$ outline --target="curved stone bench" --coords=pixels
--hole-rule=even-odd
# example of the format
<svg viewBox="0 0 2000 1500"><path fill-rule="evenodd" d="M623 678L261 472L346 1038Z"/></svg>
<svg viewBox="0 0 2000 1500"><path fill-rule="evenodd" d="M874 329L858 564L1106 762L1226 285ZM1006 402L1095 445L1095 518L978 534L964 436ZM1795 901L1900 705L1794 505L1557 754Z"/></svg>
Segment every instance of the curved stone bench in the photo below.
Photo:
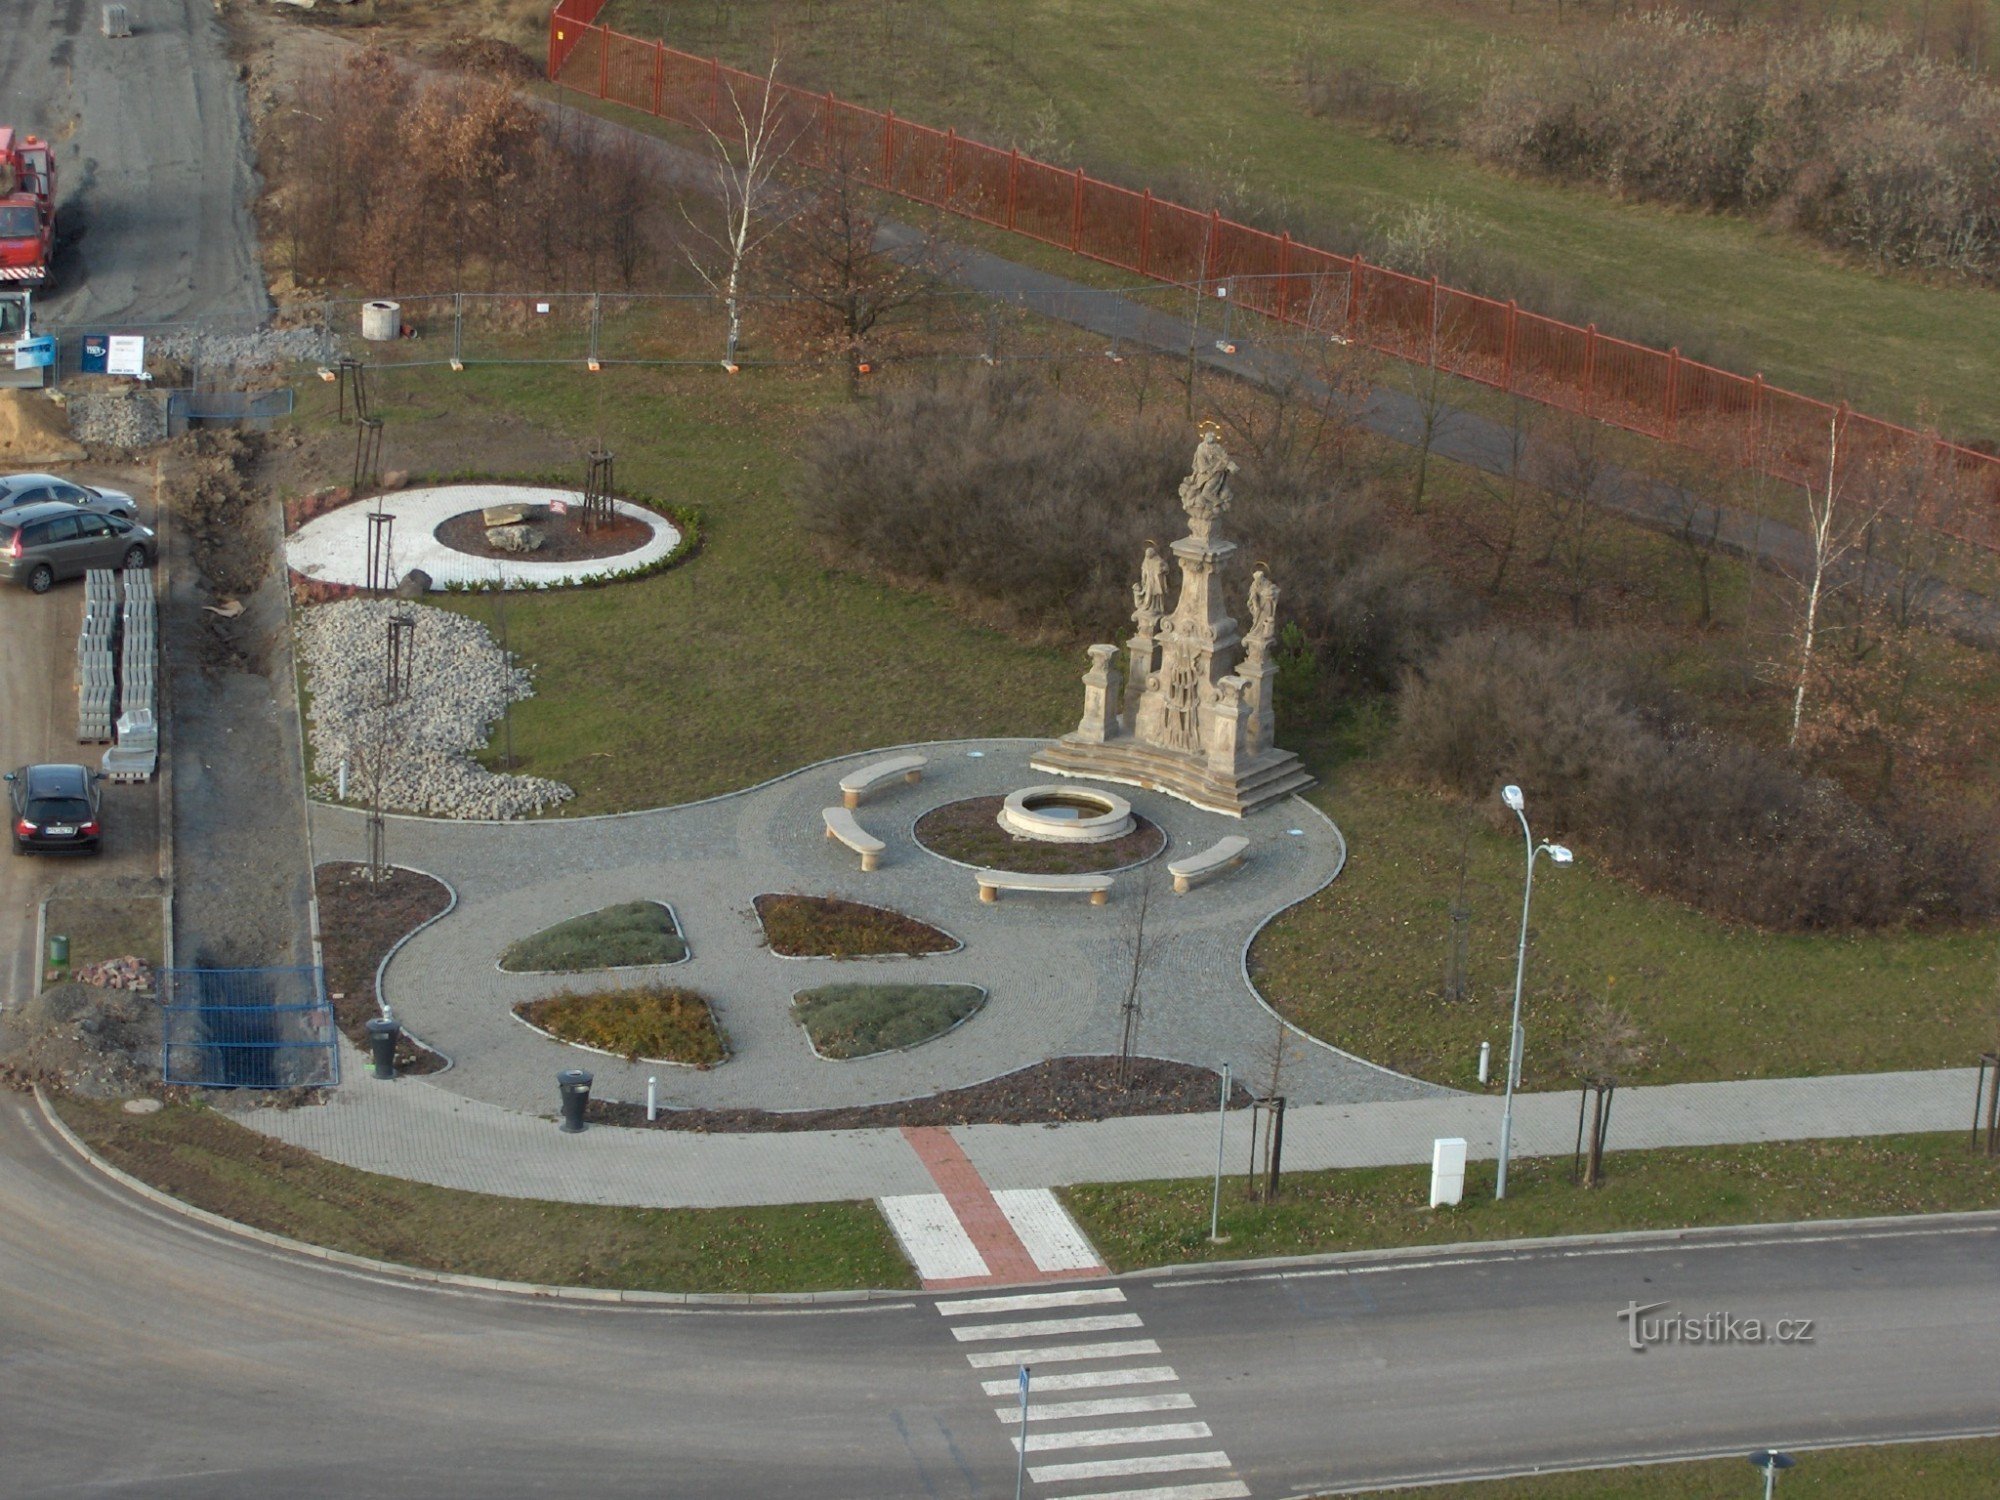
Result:
<svg viewBox="0 0 2000 1500"><path fill-rule="evenodd" d="M857 807L863 796L885 782L901 775L911 786L919 783L928 758L913 754L895 757L860 768L842 777L839 784L843 797L843 806L849 809Z"/></svg>
<svg viewBox="0 0 2000 1500"><path fill-rule="evenodd" d="M1113 876L1105 874L1041 874L982 869L975 872L981 902L996 903L1000 890L1088 894L1092 905L1105 905L1113 883Z"/></svg>
<svg viewBox="0 0 2000 1500"><path fill-rule="evenodd" d="M827 838L837 840L861 856L861 868L863 872L873 872L878 866L879 858L886 846L881 840L868 833L846 807L823 809Z"/></svg>
<svg viewBox="0 0 2000 1500"><path fill-rule="evenodd" d="M1174 889L1177 894L1187 893L1195 883L1239 866L1246 856L1250 841L1244 836L1233 835L1224 837L1205 851L1168 864L1168 870L1174 881Z"/></svg>

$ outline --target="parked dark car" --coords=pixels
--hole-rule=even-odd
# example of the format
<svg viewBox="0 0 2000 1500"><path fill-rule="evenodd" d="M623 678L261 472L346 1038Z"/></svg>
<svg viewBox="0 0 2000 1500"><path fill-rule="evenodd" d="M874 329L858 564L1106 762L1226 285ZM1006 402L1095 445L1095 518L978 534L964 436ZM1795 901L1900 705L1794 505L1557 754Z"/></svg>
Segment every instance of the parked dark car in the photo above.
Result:
<svg viewBox="0 0 2000 1500"><path fill-rule="evenodd" d="M45 473L23 473L0 476L0 512L38 503L56 502L121 514L136 520L137 508L134 498L125 492L80 483Z"/></svg>
<svg viewBox="0 0 2000 1500"><path fill-rule="evenodd" d="M57 502L46 502L0 513L0 579L24 585L35 593L44 593L60 578L79 576L91 568L143 568L151 565L157 549L153 531L122 515L100 513Z"/></svg>
<svg viewBox="0 0 2000 1500"><path fill-rule="evenodd" d="M99 777L84 766L72 764L44 764L23 767L5 776L11 793L13 842L16 855L34 852L99 852L101 835Z"/></svg>

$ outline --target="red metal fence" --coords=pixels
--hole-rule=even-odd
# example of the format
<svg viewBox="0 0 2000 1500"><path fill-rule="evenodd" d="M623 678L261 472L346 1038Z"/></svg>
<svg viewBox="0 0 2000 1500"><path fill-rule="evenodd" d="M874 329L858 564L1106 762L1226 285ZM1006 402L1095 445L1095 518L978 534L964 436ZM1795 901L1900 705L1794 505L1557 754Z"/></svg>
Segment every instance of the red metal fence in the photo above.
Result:
<svg viewBox="0 0 2000 1500"><path fill-rule="evenodd" d="M1157 280L1230 293L1232 305L1633 431L1717 453L1792 482L1823 481L1836 453L1842 467L1919 457L1942 487L1982 504L1944 524L1989 546L1989 517L2000 498L2000 458L1686 358L1533 313L1504 302L1327 251L1047 163L824 95L777 83L774 102L797 159L818 167L839 163L876 187ZM560 0L550 21L549 76L571 88L663 117L725 130L740 99L752 113L766 85L763 77L593 24L607 0Z"/></svg>

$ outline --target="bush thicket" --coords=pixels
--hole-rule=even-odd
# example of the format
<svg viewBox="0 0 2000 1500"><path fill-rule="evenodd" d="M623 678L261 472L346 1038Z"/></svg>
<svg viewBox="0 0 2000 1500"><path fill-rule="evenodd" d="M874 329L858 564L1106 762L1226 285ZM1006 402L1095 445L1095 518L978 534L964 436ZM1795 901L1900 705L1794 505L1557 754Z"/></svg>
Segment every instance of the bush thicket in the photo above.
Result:
<svg viewBox="0 0 2000 1500"><path fill-rule="evenodd" d="M828 421L808 444L799 492L809 520L823 536L893 575L931 582L978 598L1022 625L1051 629L1071 638L1119 639L1132 608L1129 589L1148 538L1164 547L1185 529L1176 495L1192 446L1184 434L1153 424L1109 425L1028 371L980 369L900 388ZM1281 618L1297 626L1326 683L1386 687L1444 638L1457 614L1446 590L1355 481L1293 468L1252 472L1247 463L1234 482L1235 506L1226 525L1241 547L1229 590L1244 589L1252 562L1267 561L1283 592Z"/></svg>
<svg viewBox="0 0 2000 1500"><path fill-rule="evenodd" d="M1847 24L1808 28L1733 27L1679 13L1653 12L1543 51L1535 60L1497 75L1466 123L1466 144L1481 158L1515 168L1602 183L1621 192L1699 207L1763 212L1830 243L1856 249L1881 264L2000 277L2000 90L1964 67L1925 56L1887 33Z"/></svg>
<svg viewBox="0 0 2000 1500"><path fill-rule="evenodd" d="M1690 725L1674 714L1670 703L1616 664L1616 654L1581 638L1550 640L1502 630L1457 636L1406 682L1399 697L1394 752L1406 776L1465 795L1488 797L1502 780L1518 782L1534 800L1539 832L1574 837L1594 855L1652 890L1672 895L1716 916L1780 930L1829 930L1977 920L2000 914L2000 882L1986 820L1896 802L1864 807L1833 782L1807 774L1788 760Z"/></svg>

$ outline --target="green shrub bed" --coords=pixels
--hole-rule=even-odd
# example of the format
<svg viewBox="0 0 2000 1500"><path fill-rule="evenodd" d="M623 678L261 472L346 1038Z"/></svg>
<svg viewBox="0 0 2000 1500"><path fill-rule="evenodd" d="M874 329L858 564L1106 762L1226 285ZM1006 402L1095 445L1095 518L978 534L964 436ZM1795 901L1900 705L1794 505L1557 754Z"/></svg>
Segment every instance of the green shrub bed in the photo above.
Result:
<svg viewBox="0 0 2000 1500"><path fill-rule="evenodd" d="M954 938L929 924L888 909L833 898L785 894L758 895L753 902L772 953L787 957L850 957L911 956L952 951L961 945Z"/></svg>
<svg viewBox="0 0 2000 1500"><path fill-rule="evenodd" d="M584 972L598 969L675 963L687 957L687 947L673 914L663 903L641 900L608 907L562 922L508 946L499 964L507 972Z"/></svg>
<svg viewBox="0 0 2000 1500"><path fill-rule="evenodd" d="M793 1000L794 1013L821 1057L844 1060L917 1046L947 1032L977 1011L986 999L984 990L976 986L956 984L838 984L802 991Z"/></svg>

